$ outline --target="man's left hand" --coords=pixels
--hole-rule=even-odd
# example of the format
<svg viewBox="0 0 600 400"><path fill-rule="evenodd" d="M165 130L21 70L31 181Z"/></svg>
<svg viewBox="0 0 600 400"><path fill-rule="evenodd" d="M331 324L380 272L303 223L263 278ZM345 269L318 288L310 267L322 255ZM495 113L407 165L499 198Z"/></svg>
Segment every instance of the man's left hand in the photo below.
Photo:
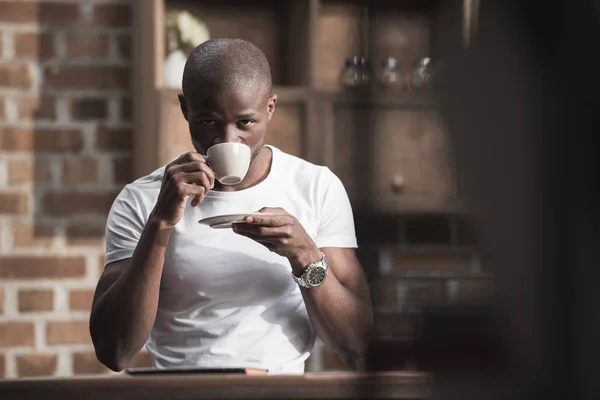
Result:
<svg viewBox="0 0 600 400"><path fill-rule="evenodd" d="M289 259L295 274L300 275L309 264L321 259L320 251L312 239L307 233L297 219L281 208L263 208L256 213L245 218L245 222L235 223L232 228L235 233L245 236L261 244L271 251Z"/></svg>

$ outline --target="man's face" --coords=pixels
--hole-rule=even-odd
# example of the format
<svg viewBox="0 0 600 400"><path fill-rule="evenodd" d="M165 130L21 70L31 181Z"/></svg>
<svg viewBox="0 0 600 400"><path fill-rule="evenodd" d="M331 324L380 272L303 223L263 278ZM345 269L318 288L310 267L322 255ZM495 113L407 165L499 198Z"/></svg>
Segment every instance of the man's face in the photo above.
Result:
<svg viewBox="0 0 600 400"><path fill-rule="evenodd" d="M267 126L275 110L276 96L270 97L266 88L230 85L218 87L205 87L202 91L187 93L186 97L180 96L180 101L183 114L188 122L193 144L198 153L205 155L208 148L215 144L225 142L235 142L247 144L252 150L253 157L260 152L264 142Z"/></svg>

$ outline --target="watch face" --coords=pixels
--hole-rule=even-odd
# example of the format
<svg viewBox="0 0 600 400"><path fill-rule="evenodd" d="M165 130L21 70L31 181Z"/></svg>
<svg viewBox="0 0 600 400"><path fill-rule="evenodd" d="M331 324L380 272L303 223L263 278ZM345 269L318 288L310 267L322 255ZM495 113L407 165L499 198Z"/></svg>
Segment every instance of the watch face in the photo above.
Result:
<svg viewBox="0 0 600 400"><path fill-rule="evenodd" d="M318 286L324 282L326 275L326 271L324 268L320 267L316 267L311 269L310 269L307 275L306 280L309 285L314 286Z"/></svg>

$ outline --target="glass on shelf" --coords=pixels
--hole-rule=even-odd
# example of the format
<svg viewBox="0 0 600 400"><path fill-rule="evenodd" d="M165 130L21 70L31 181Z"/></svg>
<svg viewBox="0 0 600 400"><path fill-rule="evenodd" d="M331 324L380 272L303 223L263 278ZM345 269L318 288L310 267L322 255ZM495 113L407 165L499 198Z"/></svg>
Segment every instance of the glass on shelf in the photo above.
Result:
<svg viewBox="0 0 600 400"><path fill-rule="evenodd" d="M359 62L361 78L361 84L364 88L365 87L370 85L373 79L373 73L370 62L365 58L361 57Z"/></svg>
<svg viewBox="0 0 600 400"><path fill-rule="evenodd" d="M354 56L347 58L340 76L340 80L342 88L350 90L367 87L372 82L372 73L370 63L363 57Z"/></svg>
<svg viewBox="0 0 600 400"><path fill-rule="evenodd" d="M404 89L405 84L405 80L400 70L400 66L398 60L393 57L389 57L382 61L382 68L380 73L379 80L380 86L386 89L394 89L399 90Z"/></svg>
<svg viewBox="0 0 600 400"><path fill-rule="evenodd" d="M361 84L361 78L359 62L359 57L355 56L353 57L349 57L345 60L344 67L342 71L340 76L341 86L345 89L353 89L359 87Z"/></svg>
<svg viewBox="0 0 600 400"><path fill-rule="evenodd" d="M410 86L412 90L416 91L425 90L429 89L432 83L433 79L431 64L431 60L428 56L420 59L416 64L411 74L410 79Z"/></svg>

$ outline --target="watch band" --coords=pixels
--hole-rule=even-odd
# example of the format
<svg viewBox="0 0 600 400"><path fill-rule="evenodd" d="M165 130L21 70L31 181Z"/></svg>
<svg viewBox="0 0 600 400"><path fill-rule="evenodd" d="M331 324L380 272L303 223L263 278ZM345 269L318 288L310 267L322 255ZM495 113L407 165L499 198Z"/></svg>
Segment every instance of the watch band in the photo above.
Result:
<svg viewBox="0 0 600 400"><path fill-rule="evenodd" d="M308 283L306 279L311 269L318 267L322 267L327 273L328 265L327 260L324 254L321 251L321 258L319 261L313 262L308 265L303 273L300 277L297 276L292 273L292 277L297 284L305 288L310 288L315 287Z"/></svg>

